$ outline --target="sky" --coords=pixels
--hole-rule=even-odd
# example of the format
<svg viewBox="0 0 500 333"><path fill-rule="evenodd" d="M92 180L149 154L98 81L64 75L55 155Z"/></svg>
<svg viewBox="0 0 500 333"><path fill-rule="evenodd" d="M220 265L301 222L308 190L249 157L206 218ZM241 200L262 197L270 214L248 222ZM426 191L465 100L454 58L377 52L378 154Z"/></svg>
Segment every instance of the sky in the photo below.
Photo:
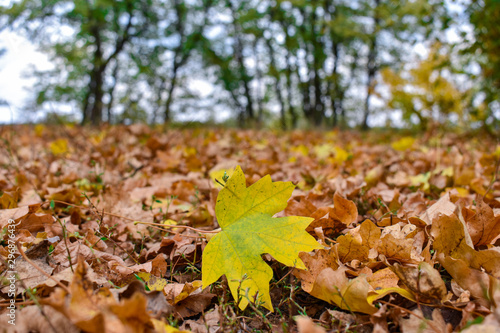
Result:
<svg viewBox="0 0 500 333"><path fill-rule="evenodd" d="M37 51L35 46L25 38L7 30L0 33L0 48L6 48L7 52L0 58L0 100L6 101L10 106L0 105L0 123L9 123L13 120L19 122L24 103L31 95L28 89L34 84L34 79L25 77L23 74L28 70L30 66L36 66L37 69L47 69L51 67L50 63L45 55Z"/></svg>

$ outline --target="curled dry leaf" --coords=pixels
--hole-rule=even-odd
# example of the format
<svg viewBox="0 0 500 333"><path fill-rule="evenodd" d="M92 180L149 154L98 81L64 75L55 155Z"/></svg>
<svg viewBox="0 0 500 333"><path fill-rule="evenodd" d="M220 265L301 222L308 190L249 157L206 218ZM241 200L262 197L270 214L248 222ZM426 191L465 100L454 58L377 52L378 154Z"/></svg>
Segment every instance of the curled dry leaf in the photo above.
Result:
<svg viewBox="0 0 500 333"><path fill-rule="evenodd" d="M46 240L33 246L25 252L26 256L30 259L32 263L28 262L21 256L15 260L15 268L14 270L17 274L16 281L16 295L24 292L26 288L33 288L43 283L48 280L47 275L51 275L54 269L49 263L49 259L48 252L49 242ZM8 286L2 288L2 292L6 294L10 291ZM33 267L34 264L46 274L43 273Z"/></svg>
<svg viewBox="0 0 500 333"><path fill-rule="evenodd" d="M345 263L348 263L354 259L362 261L366 261L370 258L375 258L377 254L374 250L377 249L377 245L379 244L381 232L375 224L369 220L366 220L359 226L349 231L346 235L338 237L336 246L338 255L340 260Z"/></svg>
<svg viewBox="0 0 500 333"><path fill-rule="evenodd" d="M431 234L434 238L433 246L436 251L450 257L463 260L469 263L470 267L475 269L484 271L489 274L500 279L500 252L493 249L476 251L467 243L471 242L468 232L462 222L453 214L452 216L441 215L433 221L431 230Z"/></svg>
<svg viewBox="0 0 500 333"><path fill-rule="evenodd" d="M186 320L181 327L181 329L189 329L193 333L215 333L219 331L220 327L220 310L218 305L215 305L214 309L211 310L203 314L201 319L195 320Z"/></svg>
<svg viewBox="0 0 500 333"><path fill-rule="evenodd" d="M419 295L419 299L426 301L439 303L447 294L447 290L444 282L441 277L440 273L429 264L425 262L421 262L416 266L403 266L397 263L393 265L392 269L406 286L413 292Z"/></svg>
<svg viewBox="0 0 500 333"><path fill-rule="evenodd" d="M40 208L41 204L32 204L32 205L10 209L6 209L0 210L0 227L3 228L7 226L9 219L14 219L17 231L24 229L30 232L35 233L39 231L44 231L46 227L48 227L55 223L55 219L49 214L42 213Z"/></svg>
<svg viewBox="0 0 500 333"><path fill-rule="evenodd" d="M339 266L334 260L334 254L319 250L320 256L316 255L305 254L300 255L308 270L304 271L297 270L294 274L302 280L302 288L307 292L315 297L336 305L345 310L370 314L377 312L377 308L373 304L376 300L385 296L391 293L397 293L409 299L414 300L413 295L402 288L390 286L382 289L374 289L368 282L366 276L360 276L353 279L349 280L346 274L347 268L343 266Z"/></svg>
<svg viewBox="0 0 500 333"><path fill-rule="evenodd" d="M209 293L201 288L203 281L197 280L192 282L183 284L177 283L171 283L166 285L163 290L169 303L174 306L175 315L182 318L192 317L201 313L202 313L211 302L212 298L216 296L215 294Z"/></svg>
<svg viewBox="0 0 500 333"><path fill-rule="evenodd" d="M463 289L468 291L472 297L481 300L481 303L485 305L489 305L490 301L487 296L490 289L490 279L487 273L477 269L471 268L469 263L465 260L452 258L441 253L437 256L439 262L453 278L456 283Z"/></svg>
<svg viewBox="0 0 500 333"><path fill-rule="evenodd" d="M497 238L500 234L500 214L495 215L492 208L484 202L481 196L478 196L476 200L477 202L475 215L466 221L467 227L473 243L476 246L489 244Z"/></svg>
<svg viewBox="0 0 500 333"><path fill-rule="evenodd" d="M353 201L346 199L336 192L334 196L334 205L333 209L330 213L332 218L341 222L348 226L353 223L357 222L358 214L357 208Z"/></svg>
<svg viewBox="0 0 500 333"><path fill-rule="evenodd" d="M58 288L47 298L43 300L44 304L49 305L69 319L77 327L88 332L143 332L144 328L151 325L151 317L147 310L147 299L145 295L140 292L133 293L129 298L122 299L119 303L108 288L102 288L94 293L92 283L86 279L87 272L83 261L81 259L76 267L73 279L69 287L71 294L66 294L66 292Z"/></svg>

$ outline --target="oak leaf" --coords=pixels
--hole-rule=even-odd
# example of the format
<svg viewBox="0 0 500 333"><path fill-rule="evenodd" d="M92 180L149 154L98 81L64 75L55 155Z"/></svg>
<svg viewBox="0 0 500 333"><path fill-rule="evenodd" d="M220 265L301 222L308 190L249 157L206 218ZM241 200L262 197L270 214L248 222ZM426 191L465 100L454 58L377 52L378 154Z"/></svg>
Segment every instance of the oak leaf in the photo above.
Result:
<svg viewBox="0 0 500 333"><path fill-rule="evenodd" d="M262 254L267 253L283 264L305 270L305 265L298 256L299 252L305 252L320 248L320 244L304 230L313 218L290 216L292 217L273 218L272 216L285 208L295 186L290 182L272 182L270 175L266 176L247 188L244 175L239 165L218 196L215 211L221 231L210 240L203 252L202 279L204 288L216 281L225 274L232 294L235 300L239 300L239 308L245 309L249 301L258 293L256 301L272 311L271 299L269 293L269 282L272 277L272 270L261 258Z"/></svg>

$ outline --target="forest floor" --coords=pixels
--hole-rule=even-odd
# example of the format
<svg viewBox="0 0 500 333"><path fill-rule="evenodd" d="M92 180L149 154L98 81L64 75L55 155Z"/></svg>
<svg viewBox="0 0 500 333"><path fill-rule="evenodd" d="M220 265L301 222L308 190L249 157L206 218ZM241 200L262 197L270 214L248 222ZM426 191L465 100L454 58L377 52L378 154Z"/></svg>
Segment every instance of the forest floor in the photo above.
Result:
<svg viewBox="0 0 500 333"><path fill-rule="evenodd" d="M451 134L406 136L384 133L230 130L217 129L155 130L143 125L84 128L66 125L56 126L0 126L0 224L2 235L0 250L2 286L0 290L0 332L316 332L497 332L500 328L500 188L499 173L500 145L492 140ZM237 201L245 195L256 197L281 186L289 188L290 198L273 199L268 222L273 223L275 217L301 216L305 230L285 231L275 238L284 242L296 236L313 241L315 249L305 252L296 247L297 267L288 267L280 254L257 253L256 261L272 274L271 281L261 282L250 268L239 281L226 276L235 276L238 264L223 250L215 260L201 259L219 227L229 235L222 209L254 211L257 204ZM247 220L237 236L243 241L235 246L245 255L254 245L250 241L259 219ZM240 292L248 277L260 285L258 297ZM212 283L207 275L216 271L226 274Z"/></svg>

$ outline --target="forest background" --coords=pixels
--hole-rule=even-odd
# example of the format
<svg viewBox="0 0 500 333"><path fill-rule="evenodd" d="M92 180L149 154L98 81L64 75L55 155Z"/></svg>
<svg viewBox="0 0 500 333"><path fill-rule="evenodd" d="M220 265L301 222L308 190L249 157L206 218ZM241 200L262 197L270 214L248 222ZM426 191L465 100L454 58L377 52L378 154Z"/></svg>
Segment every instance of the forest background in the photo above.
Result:
<svg viewBox="0 0 500 333"><path fill-rule="evenodd" d="M179 122L224 123L246 127L298 128L311 127L359 127L366 130L370 125L424 129L438 127L484 130L494 135L500 128L500 104L498 100L500 88L500 31L497 24L500 14L500 2L493 0L478 1L394 0L249 1L221 0L160 1L156 0L90 1L25 0L9 1L0 8L0 31L8 29L27 38L48 56L53 68L47 70L32 69L30 74L36 80L23 111L23 119L78 122L91 124L145 122L152 124ZM2 96L3 110L8 110L9 99ZM9 51L3 43L3 53Z"/></svg>

